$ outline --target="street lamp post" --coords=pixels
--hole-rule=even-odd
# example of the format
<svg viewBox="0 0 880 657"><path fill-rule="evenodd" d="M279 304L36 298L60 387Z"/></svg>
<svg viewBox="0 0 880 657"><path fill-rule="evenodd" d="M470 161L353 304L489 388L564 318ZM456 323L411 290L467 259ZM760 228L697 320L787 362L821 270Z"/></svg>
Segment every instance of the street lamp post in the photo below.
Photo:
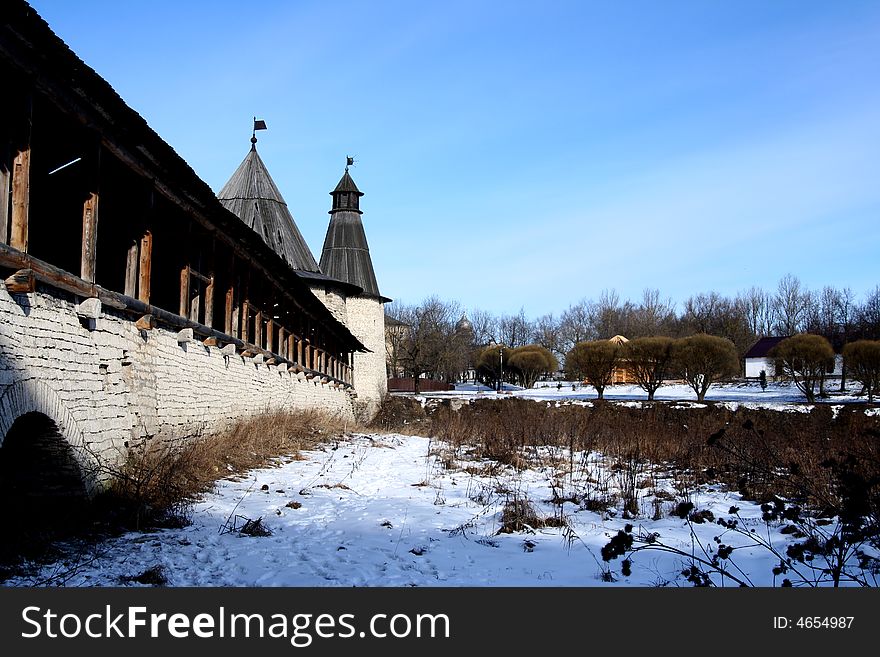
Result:
<svg viewBox="0 0 880 657"><path fill-rule="evenodd" d="M499 392L503 392L503 343L499 346L500 352L499 350L500 360L500 373L499 388Z"/></svg>

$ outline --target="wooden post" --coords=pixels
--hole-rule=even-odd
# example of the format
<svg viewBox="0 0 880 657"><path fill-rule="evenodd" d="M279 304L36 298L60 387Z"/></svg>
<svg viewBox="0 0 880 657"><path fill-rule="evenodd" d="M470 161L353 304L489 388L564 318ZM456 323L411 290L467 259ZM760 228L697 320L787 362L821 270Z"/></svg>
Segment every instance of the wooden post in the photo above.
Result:
<svg viewBox="0 0 880 657"><path fill-rule="evenodd" d="M241 305L241 332L240 339L247 343L251 342L250 320L249 303L246 299Z"/></svg>
<svg viewBox="0 0 880 657"><path fill-rule="evenodd" d="M12 181L12 219L9 245L23 252L28 252L28 226L29 204L30 149L28 148L17 154L13 162Z"/></svg>
<svg viewBox="0 0 880 657"><path fill-rule="evenodd" d="M97 235L99 198L97 193L92 192L83 204L82 229L81 268L81 278L89 282L95 281Z"/></svg>
<svg viewBox="0 0 880 657"><path fill-rule="evenodd" d="M296 339L293 333L287 336L287 360L292 361L299 363L296 357Z"/></svg>
<svg viewBox="0 0 880 657"><path fill-rule="evenodd" d="M212 273L210 280L205 289L205 301L204 324L209 327L213 327L214 297L214 277Z"/></svg>
<svg viewBox="0 0 880 657"><path fill-rule="evenodd" d="M190 277L189 266L187 265L182 268L180 275L180 292L179 315L183 317L189 317L190 309Z"/></svg>
<svg viewBox="0 0 880 657"><path fill-rule="evenodd" d="M9 164L9 149L7 144L0 149L0 243L6 244L8 241L8 221L9 217L8 212L9 199L11 176L8 168Z"/></svg>
<svg viewBox="0 0 880 657"><path fill-rule="evenodd" d="M125 295L136 299L137 289L138 263L139 258L137 241L136 241L129 247L126 265L124 291Z"/></svg>
<svg viewBox="0 0 880 657"><path fill-rule="evenodd" d="M280 326L278 330L278 351L281 356L289 360L289 357L287 349L286 331L283 326Z"/></svg>
<svg viewBox="0 0 880 657"><path fill-rule="evenodd" d="M145 303L149 303L151 288L152 237L151 232L147 231L141 239L140 244L139 272L138 291L138 299Z"/></svg>
<svg viewBox="0 0 880 657"><path fill-rule="evenodd" d="M224 332L228 335L233 335L234 311L234 289L231 284L226 293L225 311Z"/></svg>
<svg viewBox="0 0 880 657"><path fill-rule="evenodd" d="M304 346L302 338L297 337L296 342L296 354L297 352L296 362L301 365L305 364L304 363L304 357L303 348Z"/></svg>
<svg viewBox="0 0 880 657"><path fill-rule="evenodd" d="M260 348L264 348L263 335L263 315L261 310L257 310L255 317L254 328L255 326L254 344Z"/></svg>
<svg viewBox="0 0 880 657"><path fill-rule="evenodd" d="M266 326L266 350L270 352L274 352L273 347L273 343L274 323L272 319L268 319Z"/></svg>

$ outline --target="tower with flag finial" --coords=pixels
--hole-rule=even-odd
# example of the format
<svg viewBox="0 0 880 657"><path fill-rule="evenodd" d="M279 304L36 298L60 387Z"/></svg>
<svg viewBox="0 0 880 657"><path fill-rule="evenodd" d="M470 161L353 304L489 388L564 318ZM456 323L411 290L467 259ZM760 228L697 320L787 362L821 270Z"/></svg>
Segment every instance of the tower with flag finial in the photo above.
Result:
<svg viewBox="0 0 880 657"><path fill-rule="evenodd" d="M343 175L333 191L329 223L319 264L321 272L332 279L355 285L362 290L359 294L350 296L346 300L346 327L371 351L354 355L354 386L366 407L366 415L373 415L387 392L387 380L385 350L384 303L391 301L380 293L371 258L360 209L360 199L363 195L348 172L354 158L348 157Z"/></svg>

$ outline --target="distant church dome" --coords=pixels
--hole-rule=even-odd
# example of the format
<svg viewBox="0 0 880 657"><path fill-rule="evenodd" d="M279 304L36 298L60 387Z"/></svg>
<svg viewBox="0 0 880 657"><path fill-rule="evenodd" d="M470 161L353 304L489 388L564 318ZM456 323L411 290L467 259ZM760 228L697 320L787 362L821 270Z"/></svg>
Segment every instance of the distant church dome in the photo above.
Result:
<svg viewBox="0 0 880 657"><path fill-rule="evenodd" d="M457 323L455 327L456 332L473 332L473 326L464 313L463 312L461 319Z"/></svg>

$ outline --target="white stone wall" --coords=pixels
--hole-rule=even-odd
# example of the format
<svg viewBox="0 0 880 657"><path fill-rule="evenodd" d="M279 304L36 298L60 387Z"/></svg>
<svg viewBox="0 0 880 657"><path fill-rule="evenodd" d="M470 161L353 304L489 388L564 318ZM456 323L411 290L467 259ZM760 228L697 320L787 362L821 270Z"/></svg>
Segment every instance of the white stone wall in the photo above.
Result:
<svg viewBox="0 0 880 657"><path fill-rule="evenodd" d="M129 440L148 436L177 438L215 429L234 419L268 410L319 408L350 421L355 418L349 393L237 355L225 358L217 347L206 347L199 342L177 344L177 331L158 328L141 333L130 320L105 307L98 320L80 320L75 311L76 298L40 287L36 293L11 295L0 284L0 445L15 420L26 412L41 412L54 421L74 449L83 467L89 468L100 461L114 462L123 456Z"/></svg>
<svg viewBox="0 0 880 657"><path fill-rule="evenodd" d="M316 296L338 321L346 326L348 321L346 297L334 290L321 286L312 286L311 291Z"/></svg>
<svg viewBox="0 0 880 657"><path fill-rule="evenodd" d="M372 418L378 410L380 403L387 393L386 352L384 322L384 308L382 303L376 299L365 297L349 297L347 301L348 329L372 352L366 353L355 353L354 358L353 384L358 396L357 401L364 419Z"/></svg>

